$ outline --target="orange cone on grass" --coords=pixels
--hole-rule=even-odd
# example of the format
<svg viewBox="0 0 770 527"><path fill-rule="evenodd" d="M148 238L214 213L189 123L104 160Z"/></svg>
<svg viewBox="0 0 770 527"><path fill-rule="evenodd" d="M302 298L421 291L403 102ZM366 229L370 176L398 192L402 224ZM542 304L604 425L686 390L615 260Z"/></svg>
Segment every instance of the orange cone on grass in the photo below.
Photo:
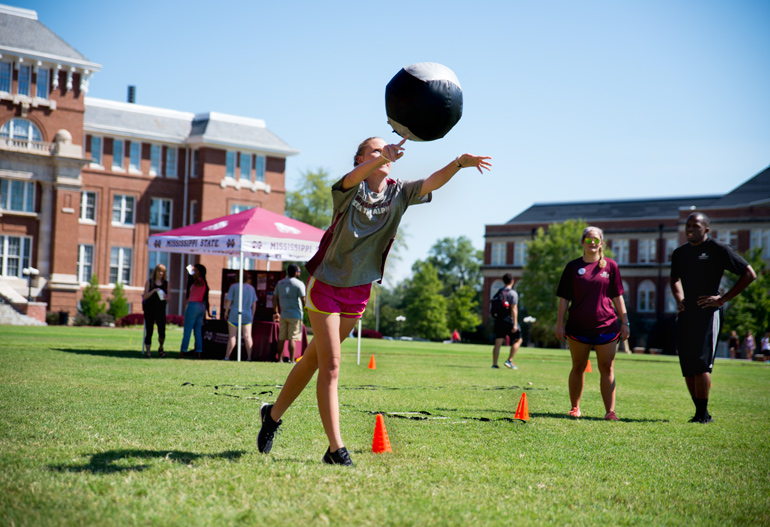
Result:
<svg viewBox="0 0 770 527"><path fill-rule="evenodd" d="M372 355L368 366L369 369L376 369L376 365L374 355Z"/></svg>
<svg viewBox="0 0 770 527"><path fill-rule="evenodd" d="M587 365L585 371L587 373L592 373L591 363L590 362L590 358L587 362Z"/></svg>
<svg viewBox="0 0 770 527"><path fill-rule="evenodd" d="M375 453L384 453L388 452L393 453L384 422L383 414L377 414L372 450Z"/></svg>
<svg viewBox="0 0 770 527"><path fill-rule="evenodd" d="M526 393L523 393L518 404L514 417L515 419L519 419L524 421L528 421L529 417L527 397Z"/></svg>

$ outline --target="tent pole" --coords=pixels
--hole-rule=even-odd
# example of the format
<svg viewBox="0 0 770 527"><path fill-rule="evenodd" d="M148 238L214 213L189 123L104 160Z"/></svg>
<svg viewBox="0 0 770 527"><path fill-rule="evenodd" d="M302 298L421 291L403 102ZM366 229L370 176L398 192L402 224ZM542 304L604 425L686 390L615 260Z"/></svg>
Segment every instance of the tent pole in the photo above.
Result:
<svg viewBox="0 0 770 527"><path fill-rule="evenodd" d="M362 325L361 318L359 318L358 323L358 344L357 361L357 365L360 365L361 339L361 329Z"/></svg>
<svg viewBox="0 0 770 527"><path fill-rule="evenodd" d="M240 253L239 286L238 313L237 337L238 355L238 361L241 362L241 350L242 316L242 307L243 285L243 277L244 257L242 247Z"/></svg>

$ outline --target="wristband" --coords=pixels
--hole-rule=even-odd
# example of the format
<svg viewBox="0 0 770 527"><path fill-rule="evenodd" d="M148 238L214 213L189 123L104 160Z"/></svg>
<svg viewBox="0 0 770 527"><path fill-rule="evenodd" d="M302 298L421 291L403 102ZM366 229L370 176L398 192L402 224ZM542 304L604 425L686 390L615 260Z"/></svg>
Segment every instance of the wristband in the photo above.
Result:
<svg viewBox="0 0 770 527"><path fill-rule="evenodd" d="M458 168L460 169L464 168L461 164L459 160L459 158L462 156L458 156L455 160L456 163Z"/></svg>
<svg viewBox="0 0 770 527"><path fill-rule="evenodd" d="M385 155L384 150L380 153L381 157L385 159L386 161L390 163L394 163L395 162L391 160Z"/></svg>

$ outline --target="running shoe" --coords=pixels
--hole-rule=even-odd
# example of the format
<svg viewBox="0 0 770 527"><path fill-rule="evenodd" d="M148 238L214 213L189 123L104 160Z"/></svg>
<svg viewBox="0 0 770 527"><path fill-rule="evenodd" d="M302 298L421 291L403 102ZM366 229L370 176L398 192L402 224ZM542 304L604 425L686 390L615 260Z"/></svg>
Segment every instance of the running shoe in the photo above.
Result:
<svg viewBox="0 0 770 527"><path fill-rule="evenodd" d="M581 417L582 414L579 408L577 407L572 407L572 408L569 413L569 416L574 417Z"/></svg>
<svg viewBox="0 0 770 527"><path fill-rule="evenodd" d="M354 466L346 447L342 447L335 452L331 452L329 447L322 459L325 464L336 465Z"/></svg>
<svg viewBox="0 0 770 527"><path fill-rule="evenodd" d="M499 366L497 365L492 365L492 369L499 369Z"/></svg>
<svg viewBox="0 0 770 527"><path fill-rule="evenodd" d="M611 411L607 413L604 418L606 420L617 421L619 420L614 411Z"/></svg>
<svg viewBox="0 0 770 527"><path fill-rule="evenodd" d="M258 434L257 441L259 453L268 453L271 451L275 435L279 432L280 425L282 424L282 420L276 422L271 418L270 413L273 405L267 403L263 403L260 409L261 428Z"/></svg>
<svg viewBox="0 0 770 527"><path fill-rule="evenodd" d="M518 369L516 365L511 362L510 360L506 360L504 364L507 367L511 369L516 370Z"/></svg>

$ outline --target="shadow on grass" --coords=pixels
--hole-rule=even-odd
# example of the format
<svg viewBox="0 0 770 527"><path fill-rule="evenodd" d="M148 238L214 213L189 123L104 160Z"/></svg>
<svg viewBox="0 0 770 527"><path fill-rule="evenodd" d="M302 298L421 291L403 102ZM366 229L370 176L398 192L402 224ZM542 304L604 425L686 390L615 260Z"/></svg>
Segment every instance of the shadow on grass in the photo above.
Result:
<svg viewBox="0 0 770 527"><path fill-rule="evenodd" d="M144 356L140 350L102 349L65 348L52 348L53 351L82 355L91 355L95 356L120 358L149 360ZM157 350L152 349L152 359L169 360L177 359L179 355L179 351L166 351L167 357L162 359L157 354ZM189 359L185 358L184 361ZM195 360L191 358L189 360Z"/></svg>
<svg viewBox="0 0 770 527"><path fill-rule="evenodd" d="M529 412L530 418L546 418L563 419L577 421L606 421L602 416L582 416L579 418L575 418L565 413L550 413L546 412L542 413L537 413ZM635 423L668 423L670 420L665 419L637 418L619 417L618 422Z"/></svg>
<svg viewBox="0 0 770 527"><path fill-rule="evenodd" d="M136 462L140 460L160 459L174 463L189 465L197 460L206 459L222 459L232 461L238 461L245 452L241 451L227 451L216 454L202 454L173 450L141 450L132 449L128 450L112 450L91 455L89 463L80 465L50 465L48 469L59 472L74 472L78 473L89 472L93 474L108 474L132 471L140 472L151 467L147 464Z"/></svg>

